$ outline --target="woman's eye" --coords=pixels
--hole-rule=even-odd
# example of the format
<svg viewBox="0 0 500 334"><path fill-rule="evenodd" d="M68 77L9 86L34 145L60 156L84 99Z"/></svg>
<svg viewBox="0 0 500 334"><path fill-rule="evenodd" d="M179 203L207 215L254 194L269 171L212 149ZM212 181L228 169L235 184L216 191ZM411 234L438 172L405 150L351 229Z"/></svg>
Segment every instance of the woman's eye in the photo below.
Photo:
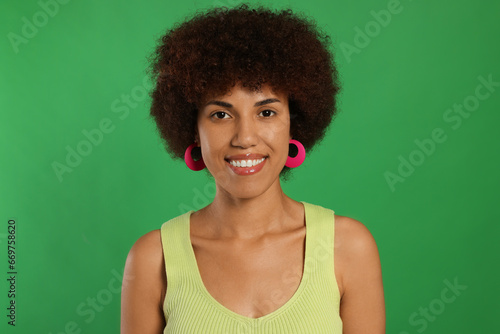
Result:
<svg viewBox="0 0 500 334"><path fill-rule="evenodd" d="M271 115L276 114L276 112L272 110L264 110L260 112L264 115L262 116L268 117L273 116Z"/></svg>
<svg viewBox="0 0 500 334"><path fill-rule="evenodd" d="M219 112L216 112L213 114L212 115L213 118L214 116L218 119L222 119L227 118L223 116L227 115L227 113L221 111L217 111ZM218 117L220 116L223 115L221 116L223 117ZM215 116L218 115L219 115L219 116Z"/></svg>

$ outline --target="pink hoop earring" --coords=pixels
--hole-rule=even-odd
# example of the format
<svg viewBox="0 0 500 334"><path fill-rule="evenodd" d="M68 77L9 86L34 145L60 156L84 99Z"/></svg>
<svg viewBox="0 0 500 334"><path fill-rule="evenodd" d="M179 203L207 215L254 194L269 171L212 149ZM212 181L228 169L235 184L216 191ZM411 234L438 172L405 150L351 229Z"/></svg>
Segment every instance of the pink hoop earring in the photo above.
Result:
<svg viewBox="0 0 500 334"><path fill-rule="evenodd" d="M202 158L196 161L192 158L191 153L192 149L196 147L196 143L194 143L189 146L188 147L185 152L184 159L186 164L190 169L194 171L198 171L203 170L206 166Z"/></svg>
<svg viewBox="0 0 500 334"><path fill-rule="evenodd" d="M290 168L294 168L299 166L304 162L306 155L305 149L303 145L298 141L293 139L291 139L289 143L290 144L295 144L298 150L297 156L293 157L288 156L285 166L289 167Z"/></svg>

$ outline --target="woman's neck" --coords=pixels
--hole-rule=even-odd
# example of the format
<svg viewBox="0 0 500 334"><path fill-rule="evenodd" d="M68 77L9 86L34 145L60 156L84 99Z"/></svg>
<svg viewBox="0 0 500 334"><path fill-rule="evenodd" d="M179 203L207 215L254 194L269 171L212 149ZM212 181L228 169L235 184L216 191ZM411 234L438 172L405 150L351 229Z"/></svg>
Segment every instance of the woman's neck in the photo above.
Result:
<svg viewBox="0 0 500 334"><path fill-rule="evenodd" d="M199 215L204 226L200 227L203 231L204 235L219 239L251 239L258 238L269 233L281 233L296 227L290 225L297 221L297 217L303 212L302 204L291 199L283 192L278 181L277 185L270 187L267 191L256 197L250 198L236 198L218 188L213 202L194 214Z"/></svg>

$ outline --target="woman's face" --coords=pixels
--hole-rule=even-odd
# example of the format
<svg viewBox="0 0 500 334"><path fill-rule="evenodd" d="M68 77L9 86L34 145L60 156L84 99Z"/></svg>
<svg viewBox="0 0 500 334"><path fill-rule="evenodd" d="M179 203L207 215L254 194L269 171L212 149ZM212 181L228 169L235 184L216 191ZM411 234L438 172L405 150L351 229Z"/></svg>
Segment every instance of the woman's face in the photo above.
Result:
<svg viewBox="0 0 500 334"><path fill-rule="evenodd" d="M243 198L250 198L261 194L274 184L279 183L279 174L285 164L288 154L290 135L290 116L287 96L283 93L273 92L269 86L263 86L260 92L253 92L237 84L226 95L209 97L204 102L200 108L198 115L196 140L201 146L202 156L206 166L215 179L218 190L226 191L236 197ZM247 160L251 160L250 166Z"/></svg>

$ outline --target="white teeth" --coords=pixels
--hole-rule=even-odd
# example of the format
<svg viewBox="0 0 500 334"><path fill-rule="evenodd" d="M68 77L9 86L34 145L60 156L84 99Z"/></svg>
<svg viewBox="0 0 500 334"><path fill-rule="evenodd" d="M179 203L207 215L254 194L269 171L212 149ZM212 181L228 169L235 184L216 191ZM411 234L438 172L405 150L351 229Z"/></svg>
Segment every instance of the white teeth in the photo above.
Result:
<svg viewBox="0 0 500 334"><path fill-rule="evenodd" d="M234 166L237 167L252 167L259 164L265 160L265 158L261 158L263 159L247 160L230 160L229 163Z"/></svg>

